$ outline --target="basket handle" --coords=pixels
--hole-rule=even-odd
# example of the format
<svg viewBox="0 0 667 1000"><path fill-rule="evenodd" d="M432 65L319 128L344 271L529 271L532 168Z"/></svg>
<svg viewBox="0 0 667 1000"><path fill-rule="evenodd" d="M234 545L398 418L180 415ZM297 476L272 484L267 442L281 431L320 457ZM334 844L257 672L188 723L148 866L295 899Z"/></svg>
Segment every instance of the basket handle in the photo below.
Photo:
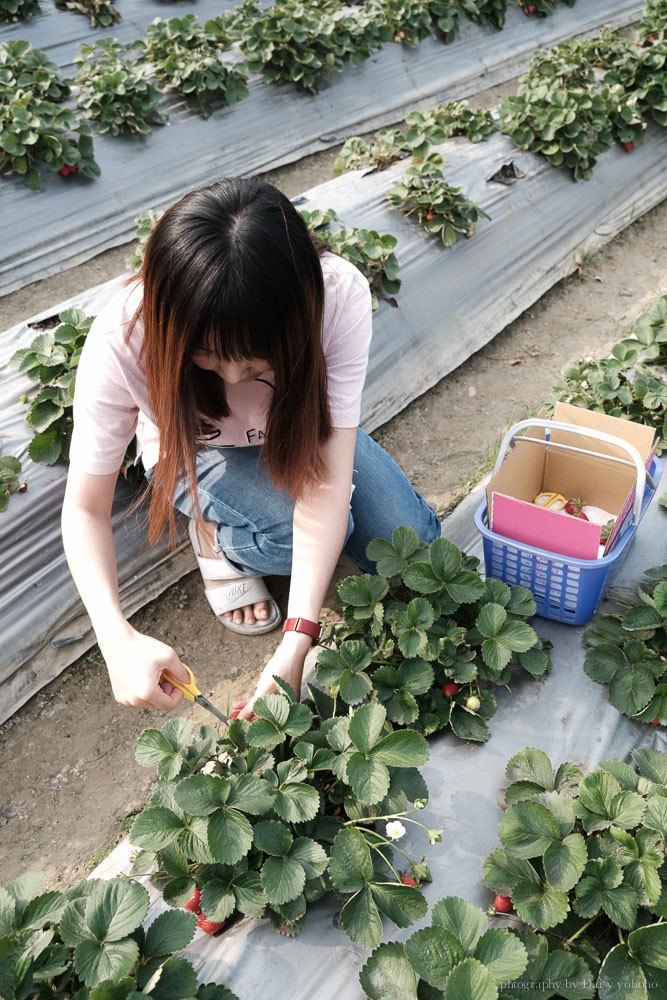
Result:
<svg viewBox="0 0 667 1000"><path fill-rule="evenodd" d="M518 432L529 427L539 427L548 430L560 430L576 433L608 443L625 450L632 460L629 464L634 464L637 475L637 486L633 503L633 514L636 525L639 522L647 477L646 468L640 454L634 445L605 432L581 427L564 422L537 418L529 418L516 423L506 433L501 442L493 472L497 472L504 460L507 449ZM592 452L582 449L587 454L613 461L625 461L599 452ZM549 441L545 439L543 443L558 447L574 450L571 446Z"/></svg>

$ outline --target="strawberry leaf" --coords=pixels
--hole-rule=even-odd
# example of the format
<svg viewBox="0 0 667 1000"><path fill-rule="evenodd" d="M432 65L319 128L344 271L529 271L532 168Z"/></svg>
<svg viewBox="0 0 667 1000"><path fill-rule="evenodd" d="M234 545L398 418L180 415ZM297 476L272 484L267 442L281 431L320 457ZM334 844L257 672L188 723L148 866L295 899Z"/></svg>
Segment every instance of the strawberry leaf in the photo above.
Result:
<svg viewBox="0 0 667 1000"><path fill-rule="evenodd" d="M405 949L413 967L420 977L436 989L443 989L452 971L465 957L465 952L460 942L443 926L432 926L415 931L405 943Z"/></svg>
<svg viewBox="0 0 667 1000"><path fill-rule="evenodd" d="M385 1000L392 992L403 1000L418 1000L416 974L406 952L404 945L398 942L381 943L373 952L361 970L359 978L361 986L369 1000Z"/></svg>

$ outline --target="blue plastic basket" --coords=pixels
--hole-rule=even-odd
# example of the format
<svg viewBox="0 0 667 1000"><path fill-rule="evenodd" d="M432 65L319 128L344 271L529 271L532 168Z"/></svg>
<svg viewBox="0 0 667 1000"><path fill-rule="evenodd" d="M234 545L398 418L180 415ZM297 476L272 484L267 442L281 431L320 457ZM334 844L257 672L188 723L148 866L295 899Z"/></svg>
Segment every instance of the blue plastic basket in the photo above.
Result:
<svg viewBox="0 0 667 1000"><path fill-rule="evenodd" d="M489 527L486 500L482 503L475 513L475 523L482 536L486 576L499 579L509 584L525 586L533 593L539 616L575 625L587 622L593 615L627 557L639 523L655 493L662 474L662 462L655 456L648 471L652 482L645 487L638 516L634 518L630 515L612 551L602 558L589 560L567 557L511 540L492 531Z"/></svg>

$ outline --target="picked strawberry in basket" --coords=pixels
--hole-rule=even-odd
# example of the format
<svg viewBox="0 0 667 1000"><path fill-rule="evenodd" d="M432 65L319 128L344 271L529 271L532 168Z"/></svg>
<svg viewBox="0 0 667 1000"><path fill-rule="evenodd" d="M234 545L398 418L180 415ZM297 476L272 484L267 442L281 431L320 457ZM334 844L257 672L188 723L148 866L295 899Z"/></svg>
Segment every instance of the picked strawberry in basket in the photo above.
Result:
<svg viewBox="0 0 667 1000"><path fill-rule="evenodd" d="M496 465L486 489L486 499L475 514L475 523L483 538L486 575L529 588L536 600L537 614L576 625L589 619L624 560L641 519L656 490L663 466L655 455L656 445L654 428L565 404L558 404L553 419L537 418L521 421L508 431L500 447Z"/></svg>

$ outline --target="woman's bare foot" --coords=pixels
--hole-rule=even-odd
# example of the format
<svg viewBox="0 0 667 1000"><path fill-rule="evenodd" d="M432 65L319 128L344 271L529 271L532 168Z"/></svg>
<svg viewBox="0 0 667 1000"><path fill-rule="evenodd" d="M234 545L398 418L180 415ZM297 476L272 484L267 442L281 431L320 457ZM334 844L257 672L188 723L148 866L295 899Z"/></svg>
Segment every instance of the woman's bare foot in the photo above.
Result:
<svg viewBox="0 0 667 1000"><path fill-rule="evenodd" d="M270 614L269 605L265 600L224 613L224 617L237 624L254 625L257 621L261 622L266 621ZM215 531L217 526L213 523L200 520L197 527L198 540L202 556L215 559L218 555L216 536ZM214 588L233 582L233 580L222 580L210 581L204 580L204 587L209 588Z"/></svg>

